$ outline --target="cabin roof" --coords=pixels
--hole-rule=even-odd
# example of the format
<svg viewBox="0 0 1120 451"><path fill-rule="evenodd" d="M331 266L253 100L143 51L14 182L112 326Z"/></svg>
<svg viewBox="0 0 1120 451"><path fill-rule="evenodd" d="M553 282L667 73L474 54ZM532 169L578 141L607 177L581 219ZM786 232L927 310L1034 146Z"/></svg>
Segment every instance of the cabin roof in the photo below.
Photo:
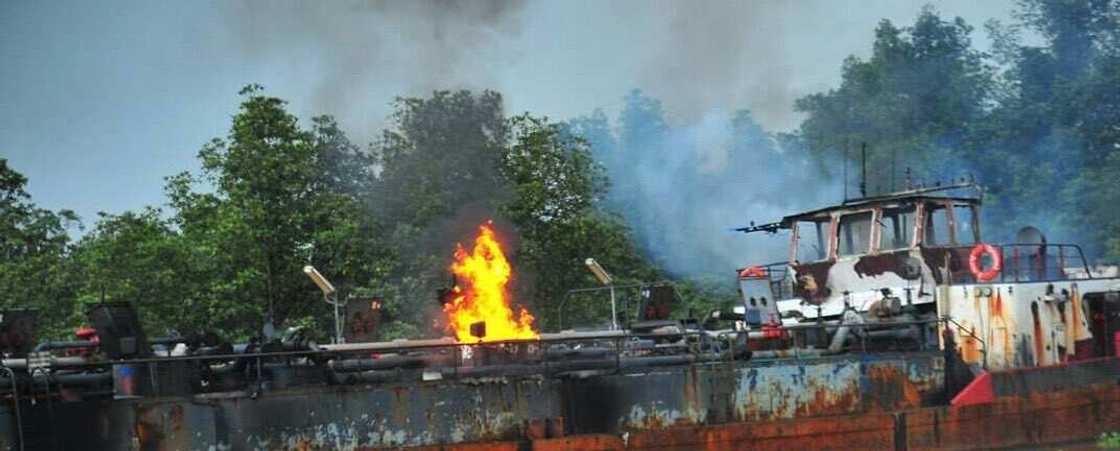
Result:
<svg viewBox="0 0 1120 451"><path fill-rule="evenodd" d="M774 233L781 229L791 228L796 221L819 219L828 214L839 211L856 210L874 206L888 207L906 204L914 204L928 202L943 202L947 201L970 205L977 205L981 204L983 192L980 186L971 182L917 188L898 192L847 200L842 203L786 216L777 222L756 225L753 221L749 226L733 229L733 230L748 233L763 232ZM973 195L947 195L943 193L966 191L972 190Z"/></svg>
<svg viewBox="0 0 1120 451"><path fill-rule="evenodd" d="M842 203L782 217L781 224L788 226L797 221L818 218L826 214L830 214L837 211L856 210L868 207L879 206L889 207L894 205L913 204L928 202L943 202L947 201L970 205L978 205L982 202L978 187L972 184L964 184L939 187L924 188L887 194L847 200ZM978 194L971 196L962 196L940 195L934 193L967 188L976 188Z"/></svg>

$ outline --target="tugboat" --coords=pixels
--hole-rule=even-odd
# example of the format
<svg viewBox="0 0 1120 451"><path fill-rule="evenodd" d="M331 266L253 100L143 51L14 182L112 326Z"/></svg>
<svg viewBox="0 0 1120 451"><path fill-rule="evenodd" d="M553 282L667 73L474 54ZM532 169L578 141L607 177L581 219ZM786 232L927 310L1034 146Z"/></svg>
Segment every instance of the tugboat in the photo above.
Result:
<svg viewBox="0 0 1120 451"><path fill-rule="evenodd" d="M807 323L835 325L847 340L883 336L912 339L938 337L938 347L945 350L947 339L965 364L987 370L1030 368L1115 355L1120 307L1120 279L1114 266L1090 267L1079 245L1048 243L1038 230L1028 226L1016 234L1023 242L1004 244L985 243L981 234L981 188L967 183L919 189L846 201L842 204L783 217L779 222L739 229L747 233L789 230L789 262L740 269L742 293L757 293L756 282L763 279L771 289L771 315L778 315L782 327L796 327ZM927 323L926 329L915 327L880 335L875 330L899 321ZM746 309L767 308L766 296L749 296L744 300ZM963 190L972 191L973 195L945 195Z"/></svg>

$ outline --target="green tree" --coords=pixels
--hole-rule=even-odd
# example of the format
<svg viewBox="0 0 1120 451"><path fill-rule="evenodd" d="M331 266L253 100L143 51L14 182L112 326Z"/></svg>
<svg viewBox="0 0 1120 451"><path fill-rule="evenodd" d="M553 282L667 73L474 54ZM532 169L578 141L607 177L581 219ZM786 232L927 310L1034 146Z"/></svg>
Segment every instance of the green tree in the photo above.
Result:
<svg viewBox="0 0 1120 451"><path fill-rule="evenodd" d="M448 266L455 241L470 241L480 221L493 218L506 233L508 252L515 269L515 301L528 305L547 328L570 288L597 284L582 264L585 258L596 257L624 280L645 279L654 272L640 257L623 222L602 212L601 205L607 182L601 167L592 159L590 146L568 127L526 114L506 119L501 108L501 98L497 93L439 92L428 98L397 99L393 127L384 133L378 149L382 168L371 203L386 214L402 260L388 288L398 322L394 332L420 334L431 331L423 320L437 316L436 290L450 285ZM610 136L603 117L601 122L585 124L596 127Z"/></svg>
<svg viewBox="0 0 1120 451"><path fill-rule="evenodd" d="M77 284L69 256L73 247L67 232L68 226L79 225L77 216L69 210L54 212L35 206L25 188L27 181L26 177L9 167L6 159L0 158L0 256L0 292L4 293L1 308L32 308L38 310L43 335L61 337L68 335L75 290Z"/></svg>
<svg viewBox="0 0 1120 451"><path fill-rule="evenodd" d="M1012 229L1027 222L1044 227L1054 241L1081 241L1092 257L1107 254L1120 257L1120 248L1108 245L1115 231L1111 205L1116 201L1109 177L1115 173L1118 159L1112 155L1120 138L1115 128L1120 101L1115 88L1118 72L1116 44L1120 3L1113 1L1068 1L1034 0L1020 2L1019 23L1008 27L991 27L1001 39L998 57L1006 65L998 104L974 132L972 161L984 175L991 192L990 212L997 225ZM1043 45L1024 45L1015 31L1027 29L1044 38Z"/></svg>
<svg viewBox="0 0 1120 451"><path fill-rule="evenodd" d="M465 205L490 199L502 191L502 181L498 172L499 160L506 145L508 132L500 94L489 90L477 95L464 91L435 91L431 98L399 98L394 102L393 126L384 132L378 149L380 168L374 204L391 222L421 228L431 225L434 220L453 216Z"/></svg>
<svg viewBox="0 0 1120 451"><path fill-rule="evenodd" d="M366 155L353 147L329 117L316 118L311 132L301 128L296 118L285 110L283 100L262 95L259 86L249 86L227 139L215 139L201 149L202 175L180 174L169 179L168 194L177 213L174 222L187 242L204 255L197 271L207 282L197 313L219 328L243 336L252 333L263 319L271 318L275 323L312 321L321 330L330 330L329 310L321 301L317 290L302 273L303 265L313 263L342 290L341 299L354 289L378 285L392 267L392 255L382 242L380 226L360 201L374 176ZM197 192L200 183L213 186L213 192Z"/></svg>
<svg viewBox="0 0 1120 451"><path fill-rule="evenodd" d="M813 94L797 100L794 109L807 115L799 130L800 139L814 152L831 157L847 152L850 158L858 158L860 146L865 143L870 147L868 162L869 172L877 176L868 183L871 193L892 190L890 181L902 181L901 171L911 168L917 177L930 179L961 174L944 174L945 161L958 159L957 149L966 142L971 128L984 117L993 89L992 71L983 54L973 49L969 38L972 28L959 17L947 22L928 6L920 13L913 26L900 28L885 19L876 27L872 55L866 60L850 56L844 61L841 86L825 93ZM895 161L900 155L903 160L899 165Z"/></svg>
<svg viewBox="0 0 1120 451"><path fill-rule="evenodd" d="M602 168L593 160L588 142L571 134L564 126L525 114L510 119L513 141L502 161L502 174L514 193L502 209L521 233L517 254L523 276L521 293L543 314L537 316L544 327L557 327L561 316L565 315L564 326L609 320L609 306L602 295L596 298L581 297L570 303L564 302L572 288L593 287L599 284L584 266L584 259L591 257L608 269L620 284L657 280L659 273L648 264L634 246L629 231L619 218L608 215L602 208L602 200L607 188L607 181Z"/></svg>
<svg viewBox="0 0 1120 451"><path fill-rule="evenodd" d="M384 219L389 238L401 264L395 267L385 288L387 307L396 321L388 326L390 335L425 335L436 333L428 322L439 315L438 290L449 288L451 281L449 266L455 243L471 240L480 222L497 216L500 200L509 195L499 172L499 163L509 137L500 94L490 91L477 94L465 90L455 91L436 91L428 98L397 98L391 124L375 147L379 173L366 203Z"/></svg>
<svg viewBox="0 0 1120 451"><path fill-rule="evenodd" d="M82 274L82 282L77 293L79 312L91 305L102 302L128 302L136 306L145 329L150 334L161 335L173 330L186 333L196 328L205 328L207 317L195 314L205 275L196 273L196 256L194 250L175 230L170 220L163 218L160 210L148 207L137 212L128 212L118 215L102 214L94 229L80 240L73 256L75 264Z"/></svg>

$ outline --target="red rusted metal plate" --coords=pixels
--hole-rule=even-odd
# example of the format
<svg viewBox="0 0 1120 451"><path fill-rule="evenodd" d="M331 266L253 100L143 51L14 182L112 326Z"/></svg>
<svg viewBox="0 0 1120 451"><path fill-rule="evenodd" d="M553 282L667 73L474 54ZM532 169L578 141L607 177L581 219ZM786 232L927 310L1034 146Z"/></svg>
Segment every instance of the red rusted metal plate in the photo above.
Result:
<svg viewBox="0 0 1120 451"><path fill-rule="evenodd" d="M982 449L1008 447L1033 447L1091 441L1101 433L1120 429L1120 386L1103 385L1086 389L999 398L988 404L959 407L928 407L890 413L874 413L764 422L744 422L710 426L682 427L627 432L617 435L592 434L528 441L534 451L570 450L588 451L632 449L639 450L738 450L837 449ZM518 442L491 442L408 449L472 451L478 449L517 449Z"/></svg>
<svg viewBox="0 0 1120 451"><path fill-rule="evenodd" d="M622 438L613 435L597 434L588 434L554 439L546 439L533 441L531 449L534 451L559 451L564 450L593 451L610 451L627 449Z"/></svg>

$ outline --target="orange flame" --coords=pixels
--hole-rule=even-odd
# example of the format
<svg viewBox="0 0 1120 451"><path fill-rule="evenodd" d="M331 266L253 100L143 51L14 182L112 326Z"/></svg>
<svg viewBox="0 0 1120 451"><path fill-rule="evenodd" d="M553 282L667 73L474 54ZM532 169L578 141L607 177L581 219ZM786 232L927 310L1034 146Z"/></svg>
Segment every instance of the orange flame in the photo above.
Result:
<svg viewBox="0 0 1120 451"><path fill-rule="evenodd" d="M532 329L534 317L522 307L516 318L510 304L510 297L506 286L510 279L512 271L493 230L491 221L481 225L472 250L469 255L461 243L457 245L451 269L460 282L453 289L455 298L443 307L448 316L448 327L456 335L458 342L478 342L479 338L471 336L471 325L480 322L485 322L485 335L480 341L493 341L537 338L539 334Z"/></svg>

